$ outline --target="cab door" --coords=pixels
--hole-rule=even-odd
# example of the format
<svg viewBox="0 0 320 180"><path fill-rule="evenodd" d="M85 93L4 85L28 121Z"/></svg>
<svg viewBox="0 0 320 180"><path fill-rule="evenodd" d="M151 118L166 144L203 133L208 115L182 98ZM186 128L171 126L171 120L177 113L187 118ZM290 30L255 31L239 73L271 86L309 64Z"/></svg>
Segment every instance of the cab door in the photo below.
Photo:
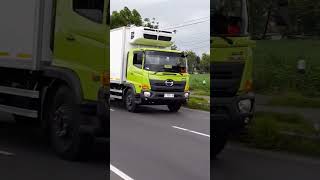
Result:
<svg viewBox="0 0 320 180"><path fill-rule="evenodd" d="M143 67L144 55L143 51L130 51L128 58L127 78L127 82L128 82L134 85L136 90L136 93L140 93L141 85L142 87L143 77Z"/></svg>
<svg viewBox="0 0 320 180"><path fill-rule="evenodd" d="M109 32L106 21L108 16L106 11L107 7L105 3L109 3L109 0L57 0L54 51L54 64L60 66L66 67L77 73L81 82L84 98L88 100L96 100L98 90L101 86L100 81L100 77L107 69L106 57L107 39Z"/></svg>

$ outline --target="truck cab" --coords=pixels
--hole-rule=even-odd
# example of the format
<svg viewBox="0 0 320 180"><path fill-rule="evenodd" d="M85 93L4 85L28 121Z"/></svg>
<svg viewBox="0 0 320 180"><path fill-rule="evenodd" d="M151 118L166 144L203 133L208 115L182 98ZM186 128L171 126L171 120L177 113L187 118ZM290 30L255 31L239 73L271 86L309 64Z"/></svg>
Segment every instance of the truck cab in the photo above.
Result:
<svg viewBox="0 0 320 180"><path fill-rule="evenodd" d="M255 98L253 92L252 84L253 61L252 48L255 42L249 39L248 27L247 0L241 0L232 1L223 0L215 0L211 5L211 52L214 56L211 56L211 97L212 101L211 110L211 114L213 122L213 133L214 137L213 144L214 157L222 150L226 143L228 136L233 133L241 131L253 116Z"/></svg>
<svg viewBox="0 0 320 180"><path fill-rule="evenodd" d="M180 108L182 104L186 102L189 96L189 75L187 72L187 62L185 54L183 52L175 50L171 50L173 34L172 32L157 30L144 27L124 27L111 31L111 68L111 98L118 99L122 99L126 107L130 112L134 112L138 105L167 105L170 111L177 112ZM117 47L116 40L119 40L119 36L123 36L123 43ZM124 55L118 55L119 53Z"/></svg>
<svg viewBox="0 0 320 180"><path fill-rule="evenodd" d="M108 73L109 67L109 32L110 0L32 0L28 1L20 0L1 0L0 5L0 21L4 23L0 31L0 111L12 114L17 123L29 123L35 120L49 137L52 147L58 155L65 159L72 160L80 159L87 154L92 147L96 138L102 139L106 143L109 139L109 81Z"/></svg>

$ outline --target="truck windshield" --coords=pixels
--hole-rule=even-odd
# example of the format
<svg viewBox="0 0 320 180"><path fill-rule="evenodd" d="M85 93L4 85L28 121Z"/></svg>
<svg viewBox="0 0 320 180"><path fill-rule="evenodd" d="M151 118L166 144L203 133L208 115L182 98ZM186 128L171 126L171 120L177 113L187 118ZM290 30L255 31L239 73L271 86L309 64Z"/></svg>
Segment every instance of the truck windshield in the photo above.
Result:
<svg viewBox="0 0 320 180"><path fill-rule="evenodd" d="M211 15L211 36L221 36L226 37L241 36L245 36L247 33L248 20L247 7L247 1L245 0L213 0L210 11Z"/></svg>
<svg viewBox="0 0 320 180"><path fill-rule="evenodd" d="M145 61L144 65L144 69L149 71L162 72L185 73L187 72L186 58L180 53L165 52L153 51L146 51Z"/></svg>

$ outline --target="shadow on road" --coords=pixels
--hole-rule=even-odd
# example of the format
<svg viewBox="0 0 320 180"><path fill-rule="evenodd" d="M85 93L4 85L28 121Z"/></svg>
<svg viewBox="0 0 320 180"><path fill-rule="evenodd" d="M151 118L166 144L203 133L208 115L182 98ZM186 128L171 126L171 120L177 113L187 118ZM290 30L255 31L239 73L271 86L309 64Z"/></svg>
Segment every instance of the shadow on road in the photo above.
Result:
<svg viewBox="0 0 320 180"><path fill-rule="evenodd" d="M148 114L166 114L170 113L167 107L168 106L162 105L140 105L135 113L141 114L139 113ZM115 101L111 103L111 108L114 107L123 110L127 111L126 110L122 102L118 101Z"/></svg>
<svg viewBox="0 0 320 180"><path fill-rule="evenodd" d="M19 152L27 153L36 154L40 156L44 156L51 159L60 159L53 151L50 146L48 138L42 130L37 123L25 123L21 124L15 122L11 116L7 115L0 114L0 150L6 150L18 155L19 155ZM109 143L100 141L95 143L91 154L86 155L87 157L79 163L101 164L102 165L108 164L109 160Z"/></svg>

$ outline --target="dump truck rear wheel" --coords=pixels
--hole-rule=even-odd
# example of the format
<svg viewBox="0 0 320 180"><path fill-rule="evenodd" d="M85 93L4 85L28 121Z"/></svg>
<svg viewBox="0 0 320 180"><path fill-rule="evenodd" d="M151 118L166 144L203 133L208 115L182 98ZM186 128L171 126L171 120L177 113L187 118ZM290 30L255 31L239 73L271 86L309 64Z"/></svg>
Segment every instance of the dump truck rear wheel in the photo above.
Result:
<svg viewBox="0 0 320 180"><path fill-rule="evenodd" d="M75 96L71 93L69 93L73 91L69 87L65 86L60 86L57 90L53 99L51 107L49 109L49 115L50 137L51 143L55 151L59 155L64 159L71 160L76 160L80 158L88 149L86 148L91 147L89 144L91 141L89 137L85 136L80 133L80 112L77 104L76 103Z"/></svg>

